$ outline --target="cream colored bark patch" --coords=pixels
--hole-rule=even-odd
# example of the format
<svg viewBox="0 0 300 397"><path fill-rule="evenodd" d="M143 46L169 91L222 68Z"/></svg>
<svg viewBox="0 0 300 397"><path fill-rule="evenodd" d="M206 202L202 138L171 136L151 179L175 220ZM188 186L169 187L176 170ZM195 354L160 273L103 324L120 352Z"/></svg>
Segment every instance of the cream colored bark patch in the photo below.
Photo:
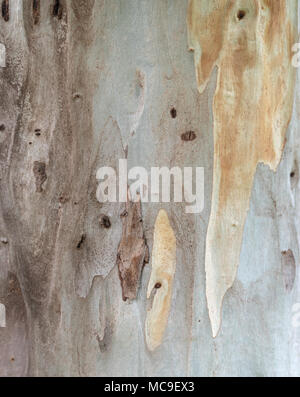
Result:
<svg viewBox="0 0 300 397"><path fill-rule="evenodd" d="M217 335L220 327L222 302L226 292L233 284L238 266L244 226L249 204L253 181L257 165L261 162L268 165L275 171L280 161L285 142L286 131L291 117L295 79L295 70L292 65L292 48L297 39L297 0L209 0L190 0L188 12L188 28L190 49L195 51L195 64L198 87L200 92L204 91L213 68L218 66L218 78L213 107L214 117L214 167L212 205L207 237L205 265L206 271L206 291L209 314L212 326L213 336Z"/></svg>
<svg viewBox="0 0 300 397"><path fill-rule="evenodd" d="M153 248L152 255L152 268L150 280L148 285L147 298L149 299L154 289L155 294L151 308L147 314L145 328L146 342L150 351L155 350L161 344L167 323L171 304L172 288L176 265L176 240L175 235L169 221L166 211L160 210L155 223Z"/></svg>

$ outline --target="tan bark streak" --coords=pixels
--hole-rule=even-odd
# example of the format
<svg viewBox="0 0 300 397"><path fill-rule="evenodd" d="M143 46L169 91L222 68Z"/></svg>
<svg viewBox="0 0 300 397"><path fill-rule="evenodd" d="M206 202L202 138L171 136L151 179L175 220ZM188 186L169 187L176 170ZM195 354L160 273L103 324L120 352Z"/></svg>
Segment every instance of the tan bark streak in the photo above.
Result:
<svg viewBox="0 0 300 397"><path fill-rule="evenodd" d="M200 93L204 91L213 67L218 65L218 81L214 101L214 167L212 205L206 244L206 293L213 334L215 337L220 329L222 303L225 293L233 285L238 265L244 226L248 210L253 180L258 162L263 162L275 171L280 161L284 147L286 131L291 117L295 79L295 71L291 62L293 44L297 41L297 0L286 1L248 0L233 1L229 0L190 0L188 15L188 24L190 48L195 50L195 62L198 86Z"/></svg>

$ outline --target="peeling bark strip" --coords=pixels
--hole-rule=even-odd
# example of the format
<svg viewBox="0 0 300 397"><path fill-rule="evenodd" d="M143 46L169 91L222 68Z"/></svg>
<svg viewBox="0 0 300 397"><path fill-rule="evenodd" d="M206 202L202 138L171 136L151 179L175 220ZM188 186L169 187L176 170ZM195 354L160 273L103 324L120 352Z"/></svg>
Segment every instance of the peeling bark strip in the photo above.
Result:
<svg viewBox="0 0 300 397"><path fill-rule="evenodd" d="M292 66L292 46L297 40L297 0L243 0L238 1L226 0L190 0L188 12L188 25L190 49L195 51L195 63L198 86L200 93L204 91L214 66L218 65L218 79L213 108L214 114L214 166L212 206L206 243L206 294L214 338L220 329L222 301L227 290L232 286L237 272L244 225L248 209L254 175L258 163L263 162L275 171L280 161L284 146L286 131L291 117L295 79L295 70Z"/></svg>
<svg viewBox="0 0 300 397"><path fill-rule="evenodd" d="M172 288L176 265L176 238L173 230L169 222L168 215L164 210L160 210L155 223L153 248L152 255L152 270L148 286L147 297L149 299L155 287L156 291L153 301L151 310L147 314L145 328L146 343L150 351L154 350L161 344L166 327L168 319L171 304Z"/></svg>
<svg viewBox="0 0 300 397"><path fill-rule="evenodd" d="M133 202L129 198L126 204L125 211L121 214L123 226L122 233L122 237L118 248L117 261L122 290L122 295L124 302L128 299L132 300L136 298L142 268L147 259L147 244L144 235L141 208L141 201Z"/></svg>

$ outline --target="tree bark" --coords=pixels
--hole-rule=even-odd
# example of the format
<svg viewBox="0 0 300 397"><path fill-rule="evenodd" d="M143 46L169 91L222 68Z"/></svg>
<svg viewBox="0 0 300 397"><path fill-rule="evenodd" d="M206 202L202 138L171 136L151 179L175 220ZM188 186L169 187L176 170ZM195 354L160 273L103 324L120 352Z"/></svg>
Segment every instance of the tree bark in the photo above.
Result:
<svg viewBox="0 0 300 397"><path fill-rule="evenodd" d="M300 324L295 317L300 312L299 247L300 220L299 203L300 119L299 80L295 84L295 98L291 120L286 131L286 141L280 164L275 172L258 161L240 247L231 246L240 252L237 274L223 301L222 322L218 336L213 338L207 305L205 262L206 238L212 203L214 157L214 99L217 87L219 65L213 69L205 90L200 94L194 66L194 54L188 51L188 0L4 0L0 21L0 93L0 376L300 376L299 346ZM151 167L205 167L205 206L201 214L186 214L186 203L144 203L132 205L124 218L125 203L99 203L96 196L98 184L96 174L100 167L109 166L118 170L119 159L126 159L129 167L140 166L150 171ZM237 1L243 9L250 9L258 0ZM167 278L169 282L164 303L159 300ZM140 219L141 220L131 243L128 236ZM126 269L133 261L136 267L132 278ZM162 257L170 270L167 275L161 269ZM149 279L157 291L147 293ZM120 281L120 265L125 273L125 281ZM176 267L173 255L174 247L176 239ZM161 326L158 341L155 327ZM145 323L150 334L145 335Z"/></svg>

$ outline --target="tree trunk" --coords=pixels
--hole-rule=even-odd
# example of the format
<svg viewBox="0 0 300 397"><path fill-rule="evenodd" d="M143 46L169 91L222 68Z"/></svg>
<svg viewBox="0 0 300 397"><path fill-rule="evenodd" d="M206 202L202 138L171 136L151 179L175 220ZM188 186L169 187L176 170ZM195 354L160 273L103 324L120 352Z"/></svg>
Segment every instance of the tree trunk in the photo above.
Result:
<svg viewBox="0 0 300 397"><path fill-rule="evenodd" d="M297 0L291 0L285 11L284 0L275 0L281 6L276 12L267 0L238 0L231 9L224 0L192 0L189 8L187 0L3 0L0 19L0 239L0 376L299 376L300 282L298 273L300 232L299 196L300 122L299 81L294 82L289 57L293 40L297 41ZM204 210L199 214L186 213L186 203L126 202L100 203L97 197L97 170L101 167L119 168L119 159L128 159L128 168L143 167L150 173L151 167L204 167ZM231 55L231 47L242 35L232 36L228 19L235 10L248 44L255 42L256 70L252 69L252 59L244 57L244 47ZM258 3L278 17L279 34L270 28L270 44L258 40ZM230 170L243 163L250 174L244 175L242 197L230 172L224 178L224 187L217 189L219 153L223 178L227 164ZM248 85L234 105L222 95L221 88L232 78L248 79ZM226 187L226 209L241 223L234 225L239 237L228 238L225 213L218 206ZM279 150L268 157L268 148L278 137L271 128L277 120L282 120ZM253 93L264 85L268 104L253 101ZM220 21L208 24L206 19L198 29L193 25L212 11L212 21L218 21L214 13L218 9ZM232 68L236 59L245 60L244 70ZM222 324L213 304L221 300ZM206 71L203 64L207 48L211 63ZM281 57L276 57L276 45L287 50ZM211 59L210 47L221 46ZM229 155L225 162L221 154L229 147ZM273 118L266 113L274 105ZM216 210L217 222L209 220ZM194 52L189 52L188 35ZM256 126L253 119L265 121ZM257 54L263 43L265 52ZM239 138L232 137L236 127Z"/></svg>

